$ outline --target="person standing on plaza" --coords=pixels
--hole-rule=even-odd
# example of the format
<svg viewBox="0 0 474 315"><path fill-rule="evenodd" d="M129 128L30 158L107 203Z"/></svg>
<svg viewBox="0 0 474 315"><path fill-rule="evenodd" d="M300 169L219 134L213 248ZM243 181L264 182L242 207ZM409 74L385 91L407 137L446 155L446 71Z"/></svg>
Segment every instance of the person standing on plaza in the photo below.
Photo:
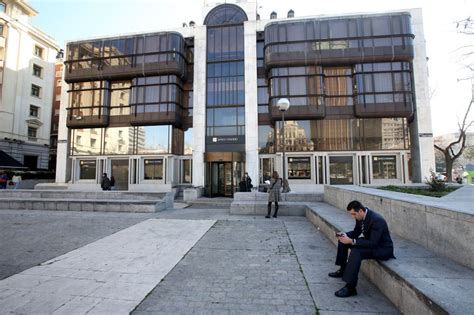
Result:
<svg viewBox="0 0 474 315"><path fill-rule="evenodd" d="M101 183L101 187L103 191L106 191L111 190L111 184L110 180L107 176L107 173L103 173L103 175Z"/></svg>
<svg viewBox="0 0 474 315"><path fill-rule="evenodd" d="M282 184L282 180L279 176L278 172L274 171L272 175L271 181L268 190L268 211L266 217L266 218L270 218L271 212L271 205L273 201L275 204L275 211L273 217L277 218L278 209L279 207L278 202L280 201L281 197L280 191Z"/></svg>
<svg viewBox="0 0 474 315"><path fill-rule="evenodd" d="M251 183L252 181L247 172L246 172L239 185L240 187L240 191L243 192L250 192L252 187L253 187L252 183Z"/></svg>
<svg viewBox="0 0 474 315"><path fill-rule="evenodd" d="M338 278L342 278L346 285L334 293L338 297L348 297L357 295L356 287L358 280L358 275L362 260L369 259L387 260L395 257L393 251L393 244L387 224L384 218L379 214L365 207L359 201L353 200L347 206L347 210L355 220L355 226L353 230L347 233L341 232L335 233L338 240L338 245L336 261L336 265L340 266L339 270L328 274L329 277ZM351 249L350 254L347 253Z"/></svg>
<svg viewBox="0 0 474 315"><path fill-rule="evenodd" d="M8 178L7 174L6 173L2 173L0 176L0 189L5 189L7 188Z"/></svg>

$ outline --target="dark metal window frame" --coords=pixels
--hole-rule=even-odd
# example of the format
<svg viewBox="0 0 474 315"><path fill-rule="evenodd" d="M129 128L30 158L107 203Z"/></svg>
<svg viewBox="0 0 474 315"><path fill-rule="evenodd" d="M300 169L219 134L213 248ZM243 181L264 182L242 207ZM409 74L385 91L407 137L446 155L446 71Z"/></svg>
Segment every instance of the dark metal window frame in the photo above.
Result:
<svg viewBox="0 0 474 315"><path fill-rule="evenodd" d="M43 71L42 71L43 69L44 68L36 64L33 64L33 72L32 74L37 77L41 78L42 76Z"/></svg>
<svg viewBox="0 0 474 315"><path fill-rule="evenodd" d="M132 68L146 64L145 57L155 55L167 55L166 60L162 62L167 62L178 60L179 63L189 63L187 51L184 38L178 33L158 33L156 34L147 34L139 36L103 39L94 41L80 42L72 43L68 45L68 59L65 63L68 69L68 72L72 72L77 67L81 69L91 68L95 65L98 70L102 70L105 66L114 67L112 59L125 59L130 58L130 62L126 63L118 62L118 67L128 63ZM132 39L133 53L116 55L112 56L110 53L113 41L120 40L127 40ZM146 39L156 36L166 37L166 44L168 49L161 49L161 45L157 51L151 52L143 52ZM81 45L88 44L94 46L94 42L98 51L98 55L93 57L89 56L85 58L81 58ZM171 48L174 35L178 40L178 50L175 46L172 50ZM143 39L142 47L139 53L139 39ZM76 65L87 63L87 67L81 67ZM139 63L137 61L140 57L144 60Z"/></svg>
<svg viewBox="0 0 474 315"><path fill-rule="evenodd" d="M395 94L404 94L403 103L406 105L413 100L413 82L411 81L412 75L412 67L411 63L405 62L387 62L383 64L390 64L390 69L384 70L379 70L367 71L363 69L365 65L373 64L375 63L359 64L363 70L358 72L354 72L354 83L357 87L354 94L357 103L359 101L359 97L362 97L363 103L367 103L367 96L374 95L374 103L378 103L375 100L375 95L383 95L392 94L392 102L395 102ZM383 91L377 91L376 89L375 74L383 74L390 75L391 85L391 90ZM402 74L401 79L402 83L401 85L402 89L397 89L394 77L395 74ZM370 76L370 86L372 92L365 92L367 91L366 87L369 86L367 82L367 76ZM397 63L401 65L400 70L394 70L394 64ZM361 76L362 86L357 85L358 81L358 76ZM403 74L408 74L408 82L405 81L406 78ZM364 91L360 89L364 87Z"/></svg>
<svg viewBox="0 0 474 315"><path fill-rule="evenodd" d="M41 98L41 90L42 88L40 86L33 84L31 86L31 95L35 97Z"/></svg>
<svg viewBox="0 0 474 315"><path fill-rule="evenodd" d="M265 28L265 52L267 51L267 47L280 44L305 43L340 41L345 41L354 40L358 41L362 44L359 48L365 47L364 40L385 38L402 37L414 38L414 34L403 32L403 28L410 30L409 24L403 26L405 19L402 18L409 15L403 14L398 15L377 16L365 17L360 17L336 19L316 20L306 20L287 22L277 22L269 24ZM390 27L389 34L379 35L374 35L373 21L377 18L390 18ZM346 25L346 32L347 36L337 37L330 37L330 31L331 29L330 24L332 21L337 22L345 21ZM296 40L288 39L288 30L290 25L300 24L304 30L304 39L300 40ZM402 28L400 33L394 33L394 18L398 19ZM356 36L349 35L351 30L349 23L354 23L357 25ZM363 23L370 20L370 34L364 34L364 27ZM277 34L277 39L271 38L272 31ZM327 29L327 34L322 34L323 29ZM307 25L313 25L309 32ZM270 30L274 27L278 27L276 31ZM323 23L327 23L327 28L322 26ZM405 40L402 40L403 46L406 45ZM280 34L284 35L284 38L280 39ZM309 36L311 32L315 36Z"/></svg>
<svg viewBox="0 0 474 315"><path fill-rule="evenodd" d="M39 117L39 115L40 107L34 105L30 105L29 110L29 116L34 117Z"/></svg>
<svg viewBox="0 0 474 315"><path fill-rule="evenodd" d="M83 82L71 83L70 88L66 93L72 93L69 96L69 107L65 109L68 111L68 118L69 120L73 119L73 113L78 110L85 109L91 109L89 116L96 116L100 119L102 115L108 114L104 111L109 107L105 105L105 101L109 96L108 92L109 88L105 81L90 81L93 82L100 82L99 87L95 88L74 88L78 86L83 83L90 83L88 82ZM91 98L92 105L84 106L74 106L72 103L74 94L83 92L85 91L100 91L99 95L99 99L98 103L101 105L94 105L95 101L95 93L92 93L92 100ZM95 111L98 114L94 114Z"/></svg>
<svg viewBox="0 0 474 315"><path fill-rule="evenodd" d="M36 127L28 126L28 137L31 138L37 138L37 136L38 128Z"/></svg>
<svg viewBox="0 0 474 315"><path fill-rule="evenodd" d="M43 59L44 52L44 48L36 44L34 46L34 55L42 59Z"/></svg>

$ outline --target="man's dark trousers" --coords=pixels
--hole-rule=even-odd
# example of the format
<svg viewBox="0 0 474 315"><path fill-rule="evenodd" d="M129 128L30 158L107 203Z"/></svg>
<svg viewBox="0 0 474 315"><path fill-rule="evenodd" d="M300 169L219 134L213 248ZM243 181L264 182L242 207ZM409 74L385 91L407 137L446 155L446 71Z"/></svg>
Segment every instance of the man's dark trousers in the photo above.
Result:
<svg viewBox="0 0 474 315"><path fill-rule="evenodd" d="M336 265L340 266L344 271L342 279L345 282L350 286L355 287L357 286L358 276L362 260L367 259L377 259L386 260L393 257L393 250L389 248L386 249L378 248L374 251L373 249L369 248L357 248L350 244L344 244L338 241L338 247L336 261ZM351 249L351 252L348 260L348 250Z"/></svg>

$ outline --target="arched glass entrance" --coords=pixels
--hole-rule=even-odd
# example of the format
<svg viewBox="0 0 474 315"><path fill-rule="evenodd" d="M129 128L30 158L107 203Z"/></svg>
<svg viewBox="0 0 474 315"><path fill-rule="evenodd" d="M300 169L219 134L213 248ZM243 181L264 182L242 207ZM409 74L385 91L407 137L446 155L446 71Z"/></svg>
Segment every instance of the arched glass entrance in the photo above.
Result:
<svg viewBox="0 0 474 315"><path fill-rule="evenodd" d="M244 11L236 5L230 4L223 4L210 11L204 22L207 27L207 55L206 100L206 135L205 160L206 164L205 183L205 195L212 197L219 196L232 197L234 192L238 190L238 184L243 175L244 165L245 139L245 103L244 29L243 22L248 20Z"/></svg>

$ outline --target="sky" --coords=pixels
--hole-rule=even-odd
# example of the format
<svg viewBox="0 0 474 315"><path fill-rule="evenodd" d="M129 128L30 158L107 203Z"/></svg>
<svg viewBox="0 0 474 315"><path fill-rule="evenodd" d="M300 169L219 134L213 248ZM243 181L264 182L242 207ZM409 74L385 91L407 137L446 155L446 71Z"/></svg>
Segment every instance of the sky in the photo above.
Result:
<svg viewBox="0 0 474 315"><path fill-rule="evenodd" d="M258 0L256 6L262 19L268 19L271 12L275 11L279 17L285 17L290 8L295 11L295 17L315 15L330 15L350 13L372 12L413 8L422 8L428 61L431 111L434 136L456 132L472 97L471 80L465 79L473 75L463 64L467 63L463 55L469 45L474 52L474 36L459 34L456 29L456 22L474 15L474 0L464 0L437 1L431 0L332 0L328 1L312 0ZM31 20L32 24L56 39L63 48L67 41L96 37L162 30L181 27L182 23L192 21L201 26L203 21L202 6L215 1L204 0L32 0L27 2L40 13ZM474 108L469 118L474 120Z"/></svg>

